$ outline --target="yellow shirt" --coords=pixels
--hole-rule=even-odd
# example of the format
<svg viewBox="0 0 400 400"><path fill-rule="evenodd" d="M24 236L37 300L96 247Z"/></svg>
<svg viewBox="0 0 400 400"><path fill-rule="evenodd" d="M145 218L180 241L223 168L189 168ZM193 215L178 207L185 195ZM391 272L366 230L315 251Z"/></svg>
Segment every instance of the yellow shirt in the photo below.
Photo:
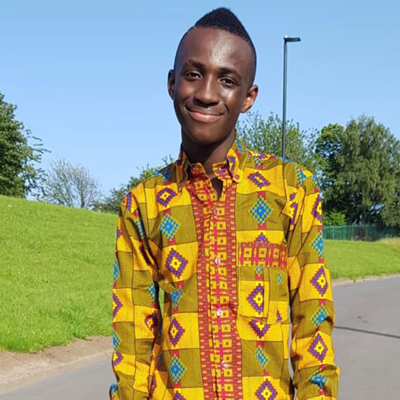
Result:
<svg viewBox="0 0 400 400"><path fill-rule="evenodd" d="M334 322L334 310L329 272L324 263L320 193L310 172L291 162L271 155L250 151L237 136L224 161L213 165L214 174L224 183L219 201L201 163L191 164L181 145L178 159L131 190L122 203L118 221L113 293L113 369L118 382L110 387L110 398L116 400L211 400L215 399L274 400L293 399L296 387L298 400L331 400L337 398L339 369L335 364L331 335ZM164 292L163 314L159 304L159 289ZM294 378L289 375L288 358L294 367ZM292 324L292 341L289 348L290 320Z"/></svg>

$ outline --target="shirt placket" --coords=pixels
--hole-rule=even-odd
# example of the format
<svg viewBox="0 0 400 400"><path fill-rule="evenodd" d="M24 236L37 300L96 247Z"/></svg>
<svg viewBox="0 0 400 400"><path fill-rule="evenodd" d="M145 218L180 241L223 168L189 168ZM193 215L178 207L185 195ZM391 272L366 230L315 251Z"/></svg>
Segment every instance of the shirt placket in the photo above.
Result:
<svg viewBox="0 0 400 400"><path fill-rule="evenodd" d="M231 377L232 373L231 367L232 355L226 349L231 350L230 330L225 329L230 325L229 318L230 318L228 305L229 299L227 291L227 275L226 254L225 250L226 246L226 237L223 216L225 213L227 180L222 179L223 185L222 192L218 201L209 181L204 183L204 188L210 208L209 229L210 240L208 249L210 270L210 287L211 327L213 342L216 389L216 394L218 399L225 399L229 398L229 385L226 378Z"/></svg>
<svg viewBox="0 0 400 400"><path fill-rule="evenodd" d="M195 166L191 171L193 178L188 185L189 190L194 197L193 204L198 235L202 238L202 243L198 269L198 288L199 304L203 306L199 311L200 346L204 384L204 396L209 400L221 399L228 400L238 400L243 398L241 377L241 342L237 334L235 318L237 311L237 288L235 256L236 240L234 208L235 204L235 185L226 166L219 165L214 171L215 175L223 182L222 191L218 201L210 180L206 175L202 166Z"/></svg>

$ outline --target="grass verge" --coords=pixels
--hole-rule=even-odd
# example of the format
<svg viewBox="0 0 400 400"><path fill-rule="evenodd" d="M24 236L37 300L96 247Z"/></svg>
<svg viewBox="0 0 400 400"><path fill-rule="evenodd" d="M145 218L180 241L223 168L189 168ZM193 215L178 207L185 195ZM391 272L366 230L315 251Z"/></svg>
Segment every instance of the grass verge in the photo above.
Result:
<svg viewBox="0 0 400 400"><path fill-rule="evenodd" d="M111 303L110 290L112 284L113 242L115 237L116 215L98 213L0 196L0 279L1 283L0 298L0 350L32 352L51 346L64 344L76 338L85 338L95 335L111 335L110 317L111 313Z"/></svg>
<svg viewBox="0 0 400 400"><path fill-rule="evenodd" d="M400 239L385 239L375 242L347 241L325 240L325 256L327 265L331 273L332 279L339 278L346 278L355 279L360 277L400 273Z"/></svg>

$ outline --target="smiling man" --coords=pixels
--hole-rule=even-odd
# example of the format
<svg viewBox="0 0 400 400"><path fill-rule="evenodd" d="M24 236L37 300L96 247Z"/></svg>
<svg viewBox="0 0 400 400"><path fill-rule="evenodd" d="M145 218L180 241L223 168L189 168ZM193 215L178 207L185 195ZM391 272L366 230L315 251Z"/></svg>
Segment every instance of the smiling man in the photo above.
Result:
<svg viewBox="0 0 400 400"><path fill-rule="evenodd" d="M324 263L320 196L311 173L296 164L269 154L253 152L239 139L235 128L239 115L251 109L259 89L254 83L256 68L256 50L245 28L231 11L221 7L204 16L183 37L178 47L173 68L168 75L168 88L181 128L182 141L178 159L131 190L122 202L118 221L113 293L113 320L114 338L113 368L118 382L110 388L110 398L117 400L211 400L215 399L274 400L293 399L295 388L299 400L331 400L337 398L339 369L335 364L331 334L334 322L334 311L329 272ZM289 376L288 359L293 364L294 376ZM289 348L290 324L292 322L292 341ZM165 296L158 296L161 288Z"/></svg>

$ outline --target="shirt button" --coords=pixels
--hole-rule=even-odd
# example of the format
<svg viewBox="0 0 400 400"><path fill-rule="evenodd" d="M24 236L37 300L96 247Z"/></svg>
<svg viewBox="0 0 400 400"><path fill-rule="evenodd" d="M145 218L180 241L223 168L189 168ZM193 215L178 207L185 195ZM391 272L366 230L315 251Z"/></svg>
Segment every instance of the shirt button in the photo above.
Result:
<svg viewBox="0 0 400 400"><path fill-rule="evenodd" d="M218 212L217 207L216 209L214 206L213 211L214 216L217 216L218 214Z"/></svg>
<svg viewBox="0 0 400 400"><path fill-rule="evenodd" d="M214 261L215 261L215 264L220 265L221 263L221 261L217 256Z"/></svg>
<svg viewBox="0 0 400 400"><path fill-rule="evenodd" d="M219 318L222 314L222 310L221 309L217 309L216 313L218 317L219 315Z"/></svg>
<svg viewBox="0 0 400 400"><path fill-rule="evenodd" d="M223 369L227 369L229 366L229 365L224 359L221 363Z"/></svg>

